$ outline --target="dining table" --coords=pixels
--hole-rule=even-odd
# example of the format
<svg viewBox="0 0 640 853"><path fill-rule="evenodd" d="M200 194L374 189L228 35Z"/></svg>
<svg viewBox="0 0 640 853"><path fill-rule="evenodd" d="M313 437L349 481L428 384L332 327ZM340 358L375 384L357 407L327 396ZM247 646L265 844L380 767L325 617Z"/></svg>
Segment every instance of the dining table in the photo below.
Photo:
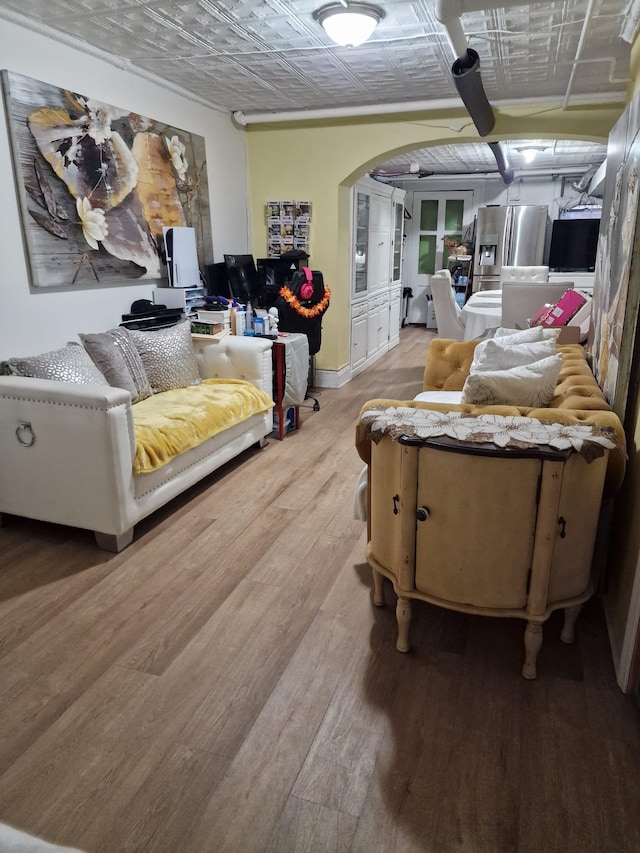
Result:
<svg viewBox="0 0 640 853"><path fill-rule="evenodd" d="M464 340L469 340L481 337L487 329L497 328L501 325L502 307L502 290L488 290L475 292L461 309L461 318L464 324Z"/></svg>

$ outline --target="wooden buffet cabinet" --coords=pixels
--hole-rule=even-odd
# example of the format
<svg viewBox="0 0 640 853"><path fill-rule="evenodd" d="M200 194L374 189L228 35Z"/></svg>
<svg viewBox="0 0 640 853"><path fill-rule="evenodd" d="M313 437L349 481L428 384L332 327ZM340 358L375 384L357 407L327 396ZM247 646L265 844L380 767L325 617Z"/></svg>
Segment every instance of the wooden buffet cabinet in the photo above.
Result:
<svg viewBox="0 0 640 853"><path fill-rule="evenodd" d="M526 620L524 678L536 678L536 659L542 643L542 626L554 609L566 609L562 640L572 642L579 608L593 593L591 568L608 453L588 462L581 454L572 451L500 449L462 444L446 438L422 440L402 438L396 442L386 435L378 444L372 444L369 471L369 542L366 553L374 576L374 604L383 605L383 578L390 579L397 595L398 651L408 651L412 598L471 614L521 618Z"/></svg>

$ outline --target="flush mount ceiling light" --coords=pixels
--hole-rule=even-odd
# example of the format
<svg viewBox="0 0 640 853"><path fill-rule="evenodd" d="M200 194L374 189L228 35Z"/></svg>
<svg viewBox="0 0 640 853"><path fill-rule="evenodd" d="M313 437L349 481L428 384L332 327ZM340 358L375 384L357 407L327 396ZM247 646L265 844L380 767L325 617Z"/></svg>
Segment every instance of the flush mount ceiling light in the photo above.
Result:
<svg viewBox="0 0 640 853"><path fill-rule="evenodd" d="M524 146L526 147L515 148L523 157L525 163L531 163L535 158L537 154L546 150L547 150L547 146Z"/></svg>
<svg viewBox="0 0 640 853"><path fill-rule="evenodd" d="M372 35L377 25L384 16L384 11L376 6L365 3L334 2L327 4L313 13L313 18L322 25L330 39L340 46L354 47L363 43Z"/></svg>

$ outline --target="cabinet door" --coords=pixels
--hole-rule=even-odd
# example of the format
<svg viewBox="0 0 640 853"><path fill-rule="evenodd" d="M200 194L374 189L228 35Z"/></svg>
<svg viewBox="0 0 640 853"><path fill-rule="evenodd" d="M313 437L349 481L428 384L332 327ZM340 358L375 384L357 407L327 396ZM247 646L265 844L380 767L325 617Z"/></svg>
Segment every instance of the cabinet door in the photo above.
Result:
<svg viewBox="0 0 640 853"><path fill-rule="evenodd" d="M369 240L370 258L367 283L369 293L388 287L390 282L391 268L391 201L389 197L372 193L371 198L371 210L369 234Z"/></svg>
<svg viewBox="0 0 640 853"><path fill-rule="evenodd" d="M377 311L378 319L378 350L382 350L386 351L388 347L390 328L390 306L387 298Z"/></svg>
<svg viewBox="0 0 640 853"><path fill-rule="evenodd" d="M391 293L390 297L389 316L389 347L399 344L400 335L401 313L401 288L395 288Z"/></svg>
<svg viewBox="0 0 640 853"><path fill-rule="evenodd" d="M359 316L353 317L351 324L351 368L354 369L364 364L367 356L367 345L368 325L366 312Z"/></svg>
<svg viewBox="0 0 640 853"><path fill-rule="evenodd" d="M608 453L588 462L579 453L572 453L564 467L558 512L558 520L548 590L548 602L552 603L583 594L589 583L603 488L607 465Z"/></svg>
<svg viewBox="0 0 640 853"><path fill-rule="evenodd" d="M370 195L362 192L356 192L355 201L354 246L354 258L353 289L354 295L363 294L367 292L369 256L369 233L370 211Z"/></svg>
<svg viewBox="0 0 640 853"><path fill-rule="evenodd" d="M419 451L417 506L427 508L427 520L417 521L415 586L419 591L446 601L490 608L524 608L527 602L527 587L537 520L537 494L542 462L535 458L507 458L421 447Z"/></svg>
<svg viewBox="0 0 640 853"><path fill-rule="evenodd" d="M379 323L378 316L378 308L374 306L370 308L367 314L367 356L370 356L379 350L379 336L378 327Z"/></svg>
<svg viewBox="0 0 640 853"><path fill-rule="evenodd" d="M392 251L392 268L391 279L392 285L399 285L401 282L402 266L403 244L404 210L404 206L403 202L393 201L393 228Z"/></svg>

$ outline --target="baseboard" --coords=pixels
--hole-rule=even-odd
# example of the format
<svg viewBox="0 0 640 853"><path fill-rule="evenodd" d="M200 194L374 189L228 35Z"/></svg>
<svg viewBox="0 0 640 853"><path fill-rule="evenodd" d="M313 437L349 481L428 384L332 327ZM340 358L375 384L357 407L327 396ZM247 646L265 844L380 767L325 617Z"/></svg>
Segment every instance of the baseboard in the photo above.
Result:
<svg viewBox="0 0 640 853"><path fill-rule="evenodd" d="M337 371L316 369L314 376L314 386L322 388L340 388L347 384L351 378L351 369L347 366Z"/></svg>

